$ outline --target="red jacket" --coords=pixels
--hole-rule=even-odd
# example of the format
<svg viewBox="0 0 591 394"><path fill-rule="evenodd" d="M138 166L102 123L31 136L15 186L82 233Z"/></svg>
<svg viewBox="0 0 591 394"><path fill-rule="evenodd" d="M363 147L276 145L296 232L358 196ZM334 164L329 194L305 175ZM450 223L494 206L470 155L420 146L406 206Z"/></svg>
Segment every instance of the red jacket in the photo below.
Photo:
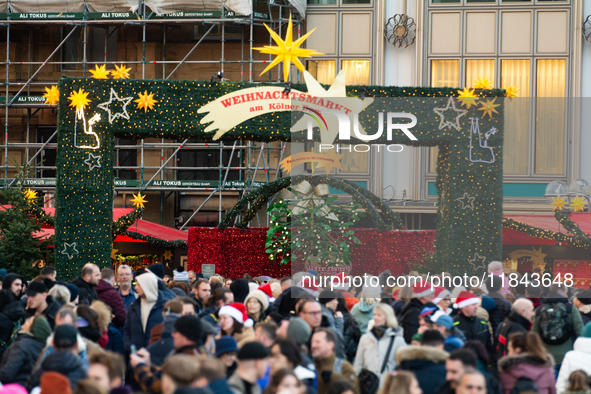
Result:
<svg viewBox="0 0 591 394"><path fill-rule="evenodd" d="M112 323L117 327L123 327L125 324L126 316L126 312L122 297L120 293L108 282L104 280L100 280L99 284L95 288L98 295L99 300L103 302L110 307L114 316Z"/></svg>

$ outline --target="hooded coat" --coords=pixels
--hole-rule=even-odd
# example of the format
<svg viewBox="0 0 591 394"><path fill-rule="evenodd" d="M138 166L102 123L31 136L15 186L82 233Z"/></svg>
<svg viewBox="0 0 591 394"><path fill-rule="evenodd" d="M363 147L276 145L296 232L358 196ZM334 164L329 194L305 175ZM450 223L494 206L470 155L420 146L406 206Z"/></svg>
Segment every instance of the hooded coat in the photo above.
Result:
<svg viewBox="0 0 591 394"><path fill-rule="evenodd" d="M538 388L539 394L556 394L556 387L554 375L554 363L551 356L543 360L529 353L521 353L515 355L503 357L498 363L500 374L500 380L504 394L510 394L515 383L519 378L524 376L529 378L535 382Z"/></svg>
<svg viewBox="0 0 591 394"><path fill-rule="evenodd" d="M396 355L399 350L407 346L403 336L402 329L399 328L395 329L388 327L379 340L376 336L373 329L366 332L360 339L353 367L358 376L363 368L367 369L376 374L380 379L380 386L382 386L384 381L385 376L395 370L397 366ZM393 344L383 373L381 373L382 366L391 340L393 340Z"/></svg>
<svg viewBox="0 0 591 394"><path fill-rule="evenodd" d="M424 393L435 393L437 388L443 385L446 380L446 372L445 363L450 354L437 348L428 346L417 346L411 345L400 349L396 355L396 361L398 364L398 370L412 371L415 375L420 387Z"/></svg>
<svg viewBox="0 0 591 394"><path fill-rule="evenodd" d="M148 347L152 328L163 321L162 315L164 304L173 297L169 293L157 290L158 285L156 276L150 273L138 275L137 280L146 296L137 298L130 307L127 316L124 329L124 348L127 353L133 343L137 349L144 347Z"/></svg>
<svg viewBox="0 0 591 394"><path fill-rule="evenodd" d="M23 279L19 275L10 273L4 279L2 285L2 291L0 291L0 360L6 348L3 345L8 343L15 327L21 322L25 311L19 297L17 297L11 293L10 288L15 279Z"/></svg>
<svg viewBox="0 0 591 394"><path fill-rule="evenodd" d="M163 364L166 357L170 352L174 350L174 340L171 335L174 329L174 322L178 319L179 315L175 313L171 313L163 318L163 331L159 340L151 344L147 349L150 354L151 363L156 366L160 366Z"/></svg>
<svg viewBox="0 0 591 394"><path fill-rule="evenodd" d="M69 379L72 389L73 390L78 382L86 378L87 374L85 367L79 357L67 351L58 351L46 356L38 370L29 377L27 385L27 389L30 391L35 387L39 386L40 378L43 373L49 371L57 372L65 376Z"/></svg>
<svg viewBox="0 0 591 394"><path fill-rule="evenodd" d="M99 300L101 301L111 308L114 317L112 320L113 324L117 327L123 327L125 323L126 315L126 311L122 296L108 281L101 279L98 286L97 285L95 289L97 293Z"/></svg>
<svg viewBox="0 0 591 394"><path fill-rule="evenodd" d="M376 304L377 303L368 304L362 299L359 303L355 304L351 310L351 314L354 318L358 324L362 336L366 333L369 321L373 319L373 310Z"/></svg>
<svg viewBox="0 0 591 394"><path fill-rule="evenodd" d="M0 365L0 381L3 384L16 383L24 386L35 366L37 360L45 345L45 338L37 338L28 332L21 331L18 335L16 341L7 349L2 358ZM48 324L46 329L50 330Z"/></svg>
<svg viewBox="0 0 591 394"><path fill-rule="evenodd" d="M417 333L420 325L419 321L419 317L421 310L425 307L436 307L436 305L430 302L423 304L418 298L413 298L402 308L401 312L402 316L401 325L404 331L404 338L408 345L410 344L413 336Z"/></svg>
<svg viewBox="0 0 591 394"><path fill-rule="evenodd" d="M579 337L574 343L574 350L567 352L562 362L559 374L556 383L556 392L561 393L567 389L569 382L568 380L571 373L576 370L582 370L588 374L591 374L591 338Z"/></svg>

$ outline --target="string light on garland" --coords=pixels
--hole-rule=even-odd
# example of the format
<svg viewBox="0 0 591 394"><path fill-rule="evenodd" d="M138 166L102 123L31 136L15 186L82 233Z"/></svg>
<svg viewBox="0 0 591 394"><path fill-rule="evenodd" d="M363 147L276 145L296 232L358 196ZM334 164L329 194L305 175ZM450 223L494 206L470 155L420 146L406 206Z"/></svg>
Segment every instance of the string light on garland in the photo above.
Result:
<svg viewBox="0 0 591 394"><path fill-rule="evenodd" d="M119 66L115 65L115 70L111 72L112 77L115 79L128 79L130 76L129 72L131 71L131 68L128 68L124 65Z"/></svg>
<svg viewBox="0 0 591 394"><path fill-rule="evenodd" d="M478 77L478 79L474 81L474 89L485 90L490 89L493 85L492 81L490 81L485 77Z"/></svg>
<svg viewBox="0 0 591 394"><path fill-rule="evenodd" d="M99 67L97 63L94 70L90 70L88 71L92 74L92 78L97 79L108 79L109 73L110 75L110 70L106 70L106 65L103 65Z"/></svg>
<svg viewBox="0 0 591 394"><path fill-rule="evenodd" d="M137 195L133 194L133 198L131 201L135 207L137 207L144 208L144 204L148 202L145 199L145 195L142 195L140 191Z"/></svg>
<svg viewBox="0 0 591 394"><path fill-rule="evenodd" d="M138 99L134 100L135 103L137 103L137 108L141 110L142 108L146 113L149 109L150 110L154 109L154 105L159 101L154 100L154 93L149 93L145 90L144 93L138 93Z"/></svg>
<svg viewBox="0 0 591 394"><path fill-rule="evenodd" d="M552 197L553 202L549 203L554 207L553 210L556 211L563 210L567 204L567 203L566 199L565 199L559 195L556 197Z"/></svg>
<svg viewBox="0 0 591 394"><path fill-rule="evenodd" d="M56 85L52 85L51 88L45 87L45 89L46 93L42 96L45 98L45 104L54 105L58 104L59 98L59 93L58 89Z"/></svg>
<svg viewBox="0 0 591 394"><path fill-rule="evenodd" d="M574 212L583 211L585 212L587 203L584 197L578 196L574 198L573 199L570 205L574 210Z"/></svg>

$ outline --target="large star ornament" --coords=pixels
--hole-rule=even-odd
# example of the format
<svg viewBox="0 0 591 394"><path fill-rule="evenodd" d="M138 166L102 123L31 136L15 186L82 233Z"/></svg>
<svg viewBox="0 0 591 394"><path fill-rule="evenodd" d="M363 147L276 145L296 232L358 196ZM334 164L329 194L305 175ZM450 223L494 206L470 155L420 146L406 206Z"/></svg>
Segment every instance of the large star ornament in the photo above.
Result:
<svg viewBox="0 0 591 394"><path fill-rule="evenodd" d="M90 152L88 158L84 160L84 163L89 166L89 171L91 171L95 168L101 168L100 159L101 161L102 156L100 155L95 156L91 153Z"/></svg>
<svg viewBox="0 0 591 394"><path fill-rule="evenodd" d="M128 120L130 119L126 106L132 101L133 97L129 97L119 98L118 94L111 87L110 93L110 97L109 101L99 104L98 107L102 109L108 113L109 117L109 123L113 124L112 123L115 119L122 118ZM114 101L118 103L122 103L123 108L123 112L116 112L111 110L110 106Z"/></svg>
<svg viewBox="0 0 591 394"><path fill-rule="evenodd" d="M463 197L457 199L461 202L463 210L468 209L468 208L474 210L474 203L475 197L469 196L468 193L464 193Z"/></svg>
<svg viewBox="0 0 591 394"><path fill-rule="evenodd" d="M460 118L465 115L469 111L465 110L457 109L453 97L449 97L446 107L440 108L434 108L433 111L440 116L439 130L446 128L451 129L452 127L459 131L461 127L459 123ZM449 111L456 113L451 116L456 118L454 122L445 119L445 113Z"/></svg>
<svg viewBox="0 0 591 394"><path fill-rule="evenodd" d="M469 263L472 267L474 271L476 271L480 269L485 270L485 264L486 258L485 256L481 256L477 253L475 253L474 258L468 260Z"/></svg>
<svg viewBox="0 0 591 394"><path fill-rule="evenodd" d="M79 253L76 248L76 242L70 243L65 243L64 241L64 247L62 251L61 250L61 254L66 255L67 255L68 259L72 259L75 254L79 254Z"/></svg>
<svg viewBox="0 0 591 394"><path fill-rule="evenodd" d="M352 126L354 115L359 113L373 103L374 99L368 96L362 100L356 97L347 97L346 92L345 71L341 70L328 90L326 90L322 87L310 73L306 71L303 75L307 86L308 92L311 96L330 98L332 102L343 106L352 110L347 115ZM321 144L333 144L339 132L339 122L336 116L332 114L327 114L324 118L327 125L326 129L321 135ZM308 130L308 116L304 116L291 128L291 132L298 132ZM364 135L367 134L359 124L359 132Z"/></svg>

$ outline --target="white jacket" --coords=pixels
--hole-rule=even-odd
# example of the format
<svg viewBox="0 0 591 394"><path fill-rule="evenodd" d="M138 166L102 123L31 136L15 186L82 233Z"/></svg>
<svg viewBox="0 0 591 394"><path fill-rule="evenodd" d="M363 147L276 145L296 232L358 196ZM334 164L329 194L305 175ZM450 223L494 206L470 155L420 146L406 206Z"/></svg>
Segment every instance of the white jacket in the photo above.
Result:
<svg viewBox="0 0 591 394"><path fill-rule="evenodd" d="M380 387L383 383L384 377L387 373L391 373L397 367L396 358L397 351L401 348L407 346L403 336L403 330L399 328L395 330L389 327L379 341L369 329L360 339L353 367L357 375L360 373L363 368L370 370L380 377ZM390 343L391 337L394 337L393 345L383 374L379 374Z"/></svg>
<svg viewBox="0 0 591 394"><path fill-rule="evenodd" d="M568 386L568 380L571 373L576 370L582 370L591 375L591 338L579 337L574 343L573 350L566 353L561 365L560 371L556 383L556 391L560 394L566 390Z"/></svg>

